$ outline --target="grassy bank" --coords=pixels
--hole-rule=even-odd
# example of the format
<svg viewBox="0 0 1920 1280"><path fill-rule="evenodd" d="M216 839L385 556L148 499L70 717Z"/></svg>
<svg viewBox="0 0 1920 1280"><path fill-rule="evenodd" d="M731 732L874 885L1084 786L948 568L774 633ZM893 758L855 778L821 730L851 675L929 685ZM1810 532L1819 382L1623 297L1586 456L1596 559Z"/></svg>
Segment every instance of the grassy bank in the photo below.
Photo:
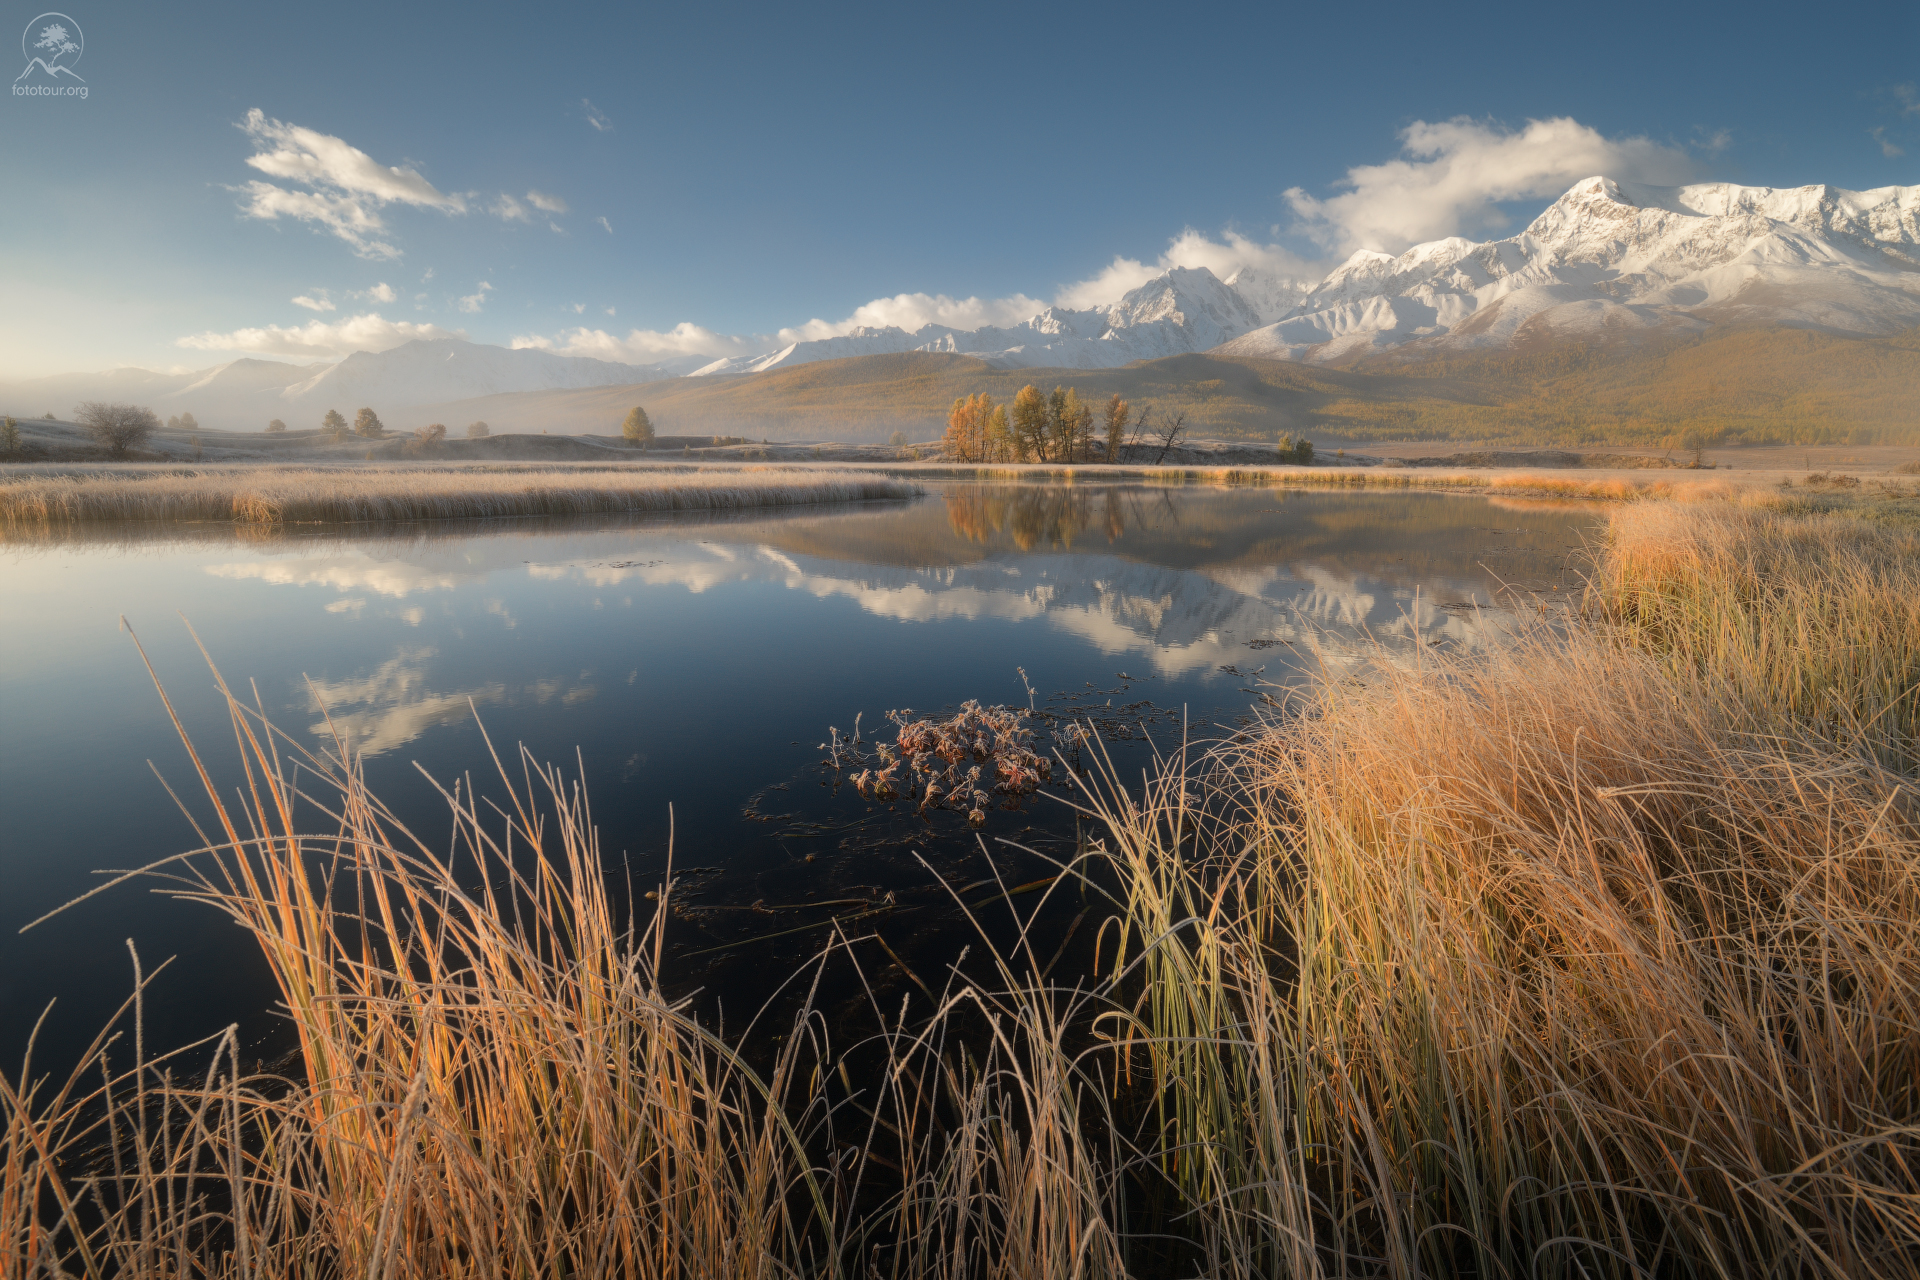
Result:
<svg viewBox="0 0 1920 1280"><path fill-rule="evenodd" d="M878 474L815 469L738 466L715 468L637 465L601 466L506 466L282 467L269 465L189 468L96 467L45 473L21 469L0 476L0 528L44 528L52 525L106 522L215 521L253 524L378 522L697 510L735 510L778 505L909 497L920 491L914 484Z"/></svg>
<svg viewBox="0 0 1920 1280"><path fill-rule="evenodd" d="M805 994L895 961L861 935L837 940L795 983L799 1013L720 1038L701 1009L663 995L669 881L651 923L626 921L608 897L585 796L554 770L500 769L480 800L466 780L447 789L461 875L440 836L417 842L339 760L302 759L295 792L296 745L230 700L248 782L246 809L204 768L207 849L173 868L259 939L302 1038L297 1079L245 1079L231 1039L196 1049L205 1083L184 1085L190 1060L104 1046L64 1090L25 1071L0 1094L0 1274L250 1275L1099 1277L1110 1276L1920 1276L1920 804L1914 786L1915 593L1909 535L1857 517L1702 503L1616 508L1581 624L1469 659L1429 651L1326 684L1262 728L1131 789L1097 776L1088 790L1104 834L1079 863L1104 922L1095 973L1054 973L1055 938L1034 938L942 974L910 973L917 995L843 1042Z"/></svg>

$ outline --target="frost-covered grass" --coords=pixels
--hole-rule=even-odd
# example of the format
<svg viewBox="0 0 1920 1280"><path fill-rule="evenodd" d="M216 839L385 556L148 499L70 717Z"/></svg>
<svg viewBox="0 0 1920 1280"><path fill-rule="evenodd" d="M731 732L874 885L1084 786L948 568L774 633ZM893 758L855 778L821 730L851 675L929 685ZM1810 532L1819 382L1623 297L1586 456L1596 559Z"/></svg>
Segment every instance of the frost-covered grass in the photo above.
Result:
<svg viewBox="0 0 1920 1280"><path fill-rule="evenodd" d="M16 468L0 471L0 528L29 528L96 522L218 521L251 524L371 522L736 509L912 496L922 491L912 482L876 473L797 467L574 466L560 464L521 466L292 467L264 465L183 468L179 467L96 466L58 469Z"/></svg>

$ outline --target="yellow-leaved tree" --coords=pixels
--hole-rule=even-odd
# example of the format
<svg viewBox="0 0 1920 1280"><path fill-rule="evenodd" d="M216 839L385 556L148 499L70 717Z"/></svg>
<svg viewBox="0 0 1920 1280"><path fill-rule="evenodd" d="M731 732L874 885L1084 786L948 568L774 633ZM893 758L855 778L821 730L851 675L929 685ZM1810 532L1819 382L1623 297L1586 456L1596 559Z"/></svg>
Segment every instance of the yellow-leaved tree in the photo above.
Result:
<svg viewBox="0 0 1920 1280"><path fill-rule="evenodd" d="M1116 392L1108 403L1106 410L1106 461L1113 464L1119 461L1125 430L1131 416L1130 405Z"/></svg>
<svg viewBox="0 0 1920 1280"><path fill-rule="evenodd" d="M1011 433L1016 461L1026 462L1031 458L1046 462L1050 422L1047 398L1031 383L1015 394L1011 416Z"/></svg>
<svg viewBox="0 0 1920 1280"><path fill-rule="evenodd" d="M983 462L987 460L988 426L997 410L992 398L983 392L955 399L950 409L947 429L943 439L943 452L951 459L964 462Z"/></svg>

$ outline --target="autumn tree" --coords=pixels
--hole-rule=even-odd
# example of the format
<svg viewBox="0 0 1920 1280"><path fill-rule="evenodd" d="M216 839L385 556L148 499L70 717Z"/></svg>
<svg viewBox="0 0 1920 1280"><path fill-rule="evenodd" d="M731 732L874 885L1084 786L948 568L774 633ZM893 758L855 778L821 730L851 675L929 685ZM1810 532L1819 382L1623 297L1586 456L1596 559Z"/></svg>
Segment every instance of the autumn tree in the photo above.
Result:
<svg viewBox="0 0 1920 1280"><path fill-rule="evenodd" d="M336 441L344 439L349 432L348 424L343 416L339 414L337 410L329 409L323 419L321 429L322 434Z"/></svg>
<svg viewBox="0 0 1920 1280"><path fill-rule="evenodd" d="M1105 415L1106 437L1106 461L1111 464L1119 461L1126 427L1131 415L1130 405L1116 392L1108 402Z"/></svg>
<svg viewBox="0 0 1920 1280"><path fill-rule="evenodd" d="M378 439L384 437L386 430L376 413L369 407L362 407L357 413L353 427L355 434L368 439Z"/></svg>
<svg viewBox="0 0 1920 1280"><path fill-rule="evenodd" d="M984 452L984 461L1007 461L1013 459L1015 455L1011 430L1005 405L995 405L985 429L986 438Z"/></svg>
<svg viewBox="0 0 1920 1280"><path fill-rule="evenodd" d="M622 436L634 447L647 449L656 438L654 427L644 408L639 406L634 406L624 420L622 427Z"/></svg>
<svg viewBox="0 0 1920 1280"><path fill-rule="evenodd" d="M1090 435L1093 411L1081 401L1075 388L1062 389L1057 386L1048 399L1048 427L1052 442L1052 456L1056 461L1072 462L1078 460Z"/></svg>
<svg viewBox="0 0 1920 1280"><path fill-rule="evenodd" d="M470 423L466 430L467 437L471 439L485 438L491 435L490 425L483 420Z"/></svg>
<svg viewBox="0 0 1920 1280"><path fill-rule="evenodd" d="M288 429L286 423L282 420L275 418L270 421L264 430L268 433L276 434L285 433Z"/></svg>
<svg viewBox="0 0 1920 1280"><path fill-rule="evenodd" d="M160 427L158 416L148 408L126 404L117 404L89 401L76 406L74 420L94 436L97 442L119 455L145 442L152 432Z"/></svg>
<svg viewBox="0 0 1920 1280"><path fill-rule="evenodd" d="M957 399L950 408L947 430L943 439L943 451L952 459L964 462L982 462L986 460L988 426L997 408L991 397L984 392Z"/></svg>
<svg viewBox="0 0 1920 1280"><path fill-rule="evenodd" d="M1024 462L1031 457L1046 462L1050 421L1048 399L1033 384L1028 384L1015 395L1011 417L1011 432L1016 460Z"/></svg>
<svg viewBox="0 0 1920 1280"><path fill-rule="evenodd" d="M415 437L425 443L436 443L446 439L447 429L444 424L435 423L416 429Z"/></svg>

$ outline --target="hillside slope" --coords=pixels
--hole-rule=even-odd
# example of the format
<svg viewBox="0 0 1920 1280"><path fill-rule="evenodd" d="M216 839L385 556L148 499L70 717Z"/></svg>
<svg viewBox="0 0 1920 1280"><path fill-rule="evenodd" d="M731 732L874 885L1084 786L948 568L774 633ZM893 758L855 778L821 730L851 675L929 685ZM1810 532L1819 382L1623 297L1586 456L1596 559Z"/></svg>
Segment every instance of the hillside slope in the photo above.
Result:
<svg viewBox="0 0 1920 1280"><path fill-rule="evenodd" d="M1609 343L1571 343L1520 352L1467 353L1413 363L1378 357L1341 368L1215 353L1174 356L1113 369L992 369L964 356L906 353L823 361L732 378L677 378L640 385L487 396L421 410L453 425L484 417L496 430L612 433L632 405L644 404L662 433L739 435L752 438L876 440L899 428L918 439L939 432L952 399L981 390L1006 401L1024 384L1069 385L1098 402L1117 392L1139 408L1152 403L1161 415L1184 411L1201 434L1262 440L1292 433L1346 440L1409 439L1504 441L1539 444L1618 443L1669 444L1694 431L1708 442L1920 442L1920 329L1885 337L1852 337L1786 328L1722 329L1628 349Z"/></svg>

